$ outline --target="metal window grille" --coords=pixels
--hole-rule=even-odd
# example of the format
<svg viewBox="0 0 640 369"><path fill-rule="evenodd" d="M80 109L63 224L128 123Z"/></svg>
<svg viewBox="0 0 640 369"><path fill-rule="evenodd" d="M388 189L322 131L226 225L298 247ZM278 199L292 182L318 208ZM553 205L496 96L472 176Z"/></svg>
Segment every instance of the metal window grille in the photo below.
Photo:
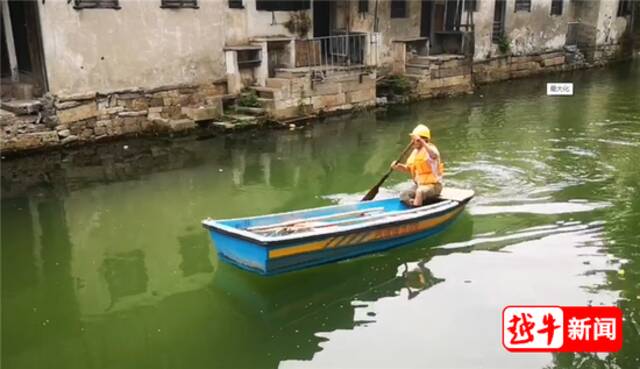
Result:
<svg viewBox="0 0 640 369"><path fill-rule="evenodd" d="M563 7L563 0L552 0L551 5L551 9L550 14L553 15L562 15Z"/></svg>
<svg viewBox="0 0 640 369"><path fill-rule="evenodd" d="M622 17L627 16L632 14L632 1L630 0L619 0L618 7L617 15L618 17Z"/></svg>
<svg viewBox="0 0 640 369"><path fill-rule="evenodd" d="M466 11L470 11L477 12L478 10L478 0L468 0L464 1L464 10Z"/></svg>
<svg viewBox="0 0 640 369"><path fill-rule="evenodd" d="M405 0L391 0L390 4L391 8L391 15L390 13L391 18L406 18L407 16L407 1Z"/></svg>
<svg viewBox="0 0 640 369"><path fill-rule="evenodd" d="M515 0L515 3L514 12L523 11L530 12L531 10L531 0Z"/></svg>
<svg viewBox="0 0 640 369"><path fill-rule="evenodd" d="M236 9L240 9L244 8L243 1L244 0L228 0L228 7L231 8Z"/></svg>
<svg viewBox="0 0 640 369"><path fill-rule="evenodd" d="M74 0L74 9L80 10L81 9L101 9L99 8L108 9L120 9L119 2L118 0Z"/></svg>
<svg viewBox="0 0 640 369"><path fill-rule="evenodd" d="M178 8L191 8L196 9L198 8L197 1L198 0L161 0L161 8L177 9Z"/></svg>
<svg viewBox="0 0 640 369"><path fill-rule="evenodd" d="M369 1L367 0L359 0L358 3L358 12L361 13L368 13L369 9Z"/></svg>
<svg viewBox="0 0 640 369"><path fill-rule="evenodd" d="M305 10L310 9L310 0L256 0L256 10L273 11L292 11Z"/></svg>

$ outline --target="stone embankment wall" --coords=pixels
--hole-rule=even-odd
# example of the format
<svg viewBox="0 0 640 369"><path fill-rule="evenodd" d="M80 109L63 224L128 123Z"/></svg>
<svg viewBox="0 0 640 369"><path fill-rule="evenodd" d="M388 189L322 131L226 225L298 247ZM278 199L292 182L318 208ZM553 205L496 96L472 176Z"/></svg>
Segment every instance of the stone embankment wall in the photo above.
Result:
<svg viewBox="0 0 640 369"><path fill-rule="evenodd" d="M464 93L468 93L473 90L473 86L471 72L471 68L468 60L461 56L451 56L442 57L418 57L414 58L413 63L407 65L407 73L414 81L414 87L411 94L413 98L421 99L450 96Z"/></svg>
<svg viewBox="0 0 640 369"><path fill-rule="evenodd" d="M327 73L325 78L318 74L307 71L278 72L275 78L269 78L266 82L266 88L256 88L262 96L267 97L262 100L262 104L271 117L278 120L314 114L319 114L350 110L375 105L376 101L376 73L365 71L361 69L334 71Z"/></svg>
<svg viewBox="0 0 640 369"><path fill-rule="evenodd" d="M10 102L1 104L4 110L0 119L2 150L3 154L12 152L58 146L73 143L89 142L110 138L135 134L161 132L174 132L193 129L199 121L209 121L220 117L223 111L222 100L225 90L225 83L212 83L204 85L189 85L169 86L152 89L129 89L106 93L94 93L78 95L58 96L49 95L38 101L22 102L15 105Z"/></svg>
<svg viewBox="0 0 640 369"><path fill-rule="evenodd" d="M541 74L565 71L601 66L611 62L622 58L620 47L618 44L600 46L594 54L592 62L586 61L580 50L574 47L566 47L562 50L522 56L503 56L473 63L473 78L474 82L480 84L532 76Z"/></svg>

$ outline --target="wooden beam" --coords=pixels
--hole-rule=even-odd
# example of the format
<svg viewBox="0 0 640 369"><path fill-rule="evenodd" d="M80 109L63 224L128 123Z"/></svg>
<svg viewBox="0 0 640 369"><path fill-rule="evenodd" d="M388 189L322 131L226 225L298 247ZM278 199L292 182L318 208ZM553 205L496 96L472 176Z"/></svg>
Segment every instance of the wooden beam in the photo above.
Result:
<svg viewBox="0 0 640 369"><path fill-rule="evenodd" d="M12 81L18 81L18 69L16 52L15 45L12 28L12 25L9 7L8 0L0 0L1 6L2 17L3 21L6 41L7 50L8 54L11 73L11 77Z"/></svg>

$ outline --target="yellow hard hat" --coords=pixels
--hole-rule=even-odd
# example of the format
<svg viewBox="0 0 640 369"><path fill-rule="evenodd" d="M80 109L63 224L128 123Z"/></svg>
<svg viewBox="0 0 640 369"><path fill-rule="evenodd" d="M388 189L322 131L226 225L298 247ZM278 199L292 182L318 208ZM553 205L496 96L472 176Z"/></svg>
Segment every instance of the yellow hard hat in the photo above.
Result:
<svg viewBox="0 0 640 369"><path fill-rule="evenodd" d="M416 126L410 135L416 135L425 138L431 139L431 135L430 130L427 126L423 124L418 124L420 125Z"/></svg>

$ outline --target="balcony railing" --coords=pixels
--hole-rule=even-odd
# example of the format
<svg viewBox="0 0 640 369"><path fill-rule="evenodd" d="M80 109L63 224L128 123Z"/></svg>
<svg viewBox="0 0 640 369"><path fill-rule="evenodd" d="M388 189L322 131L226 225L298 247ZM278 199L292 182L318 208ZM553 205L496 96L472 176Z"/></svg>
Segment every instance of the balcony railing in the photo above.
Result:
<svg viewBox="0 0 640 369"><path fill-rule="evenodd" d="M296 41L296 67L313 67L314 70L323 70L334 69L344 66L365 65L366 34L359 34L351 34L320 37Z"/></svg>

